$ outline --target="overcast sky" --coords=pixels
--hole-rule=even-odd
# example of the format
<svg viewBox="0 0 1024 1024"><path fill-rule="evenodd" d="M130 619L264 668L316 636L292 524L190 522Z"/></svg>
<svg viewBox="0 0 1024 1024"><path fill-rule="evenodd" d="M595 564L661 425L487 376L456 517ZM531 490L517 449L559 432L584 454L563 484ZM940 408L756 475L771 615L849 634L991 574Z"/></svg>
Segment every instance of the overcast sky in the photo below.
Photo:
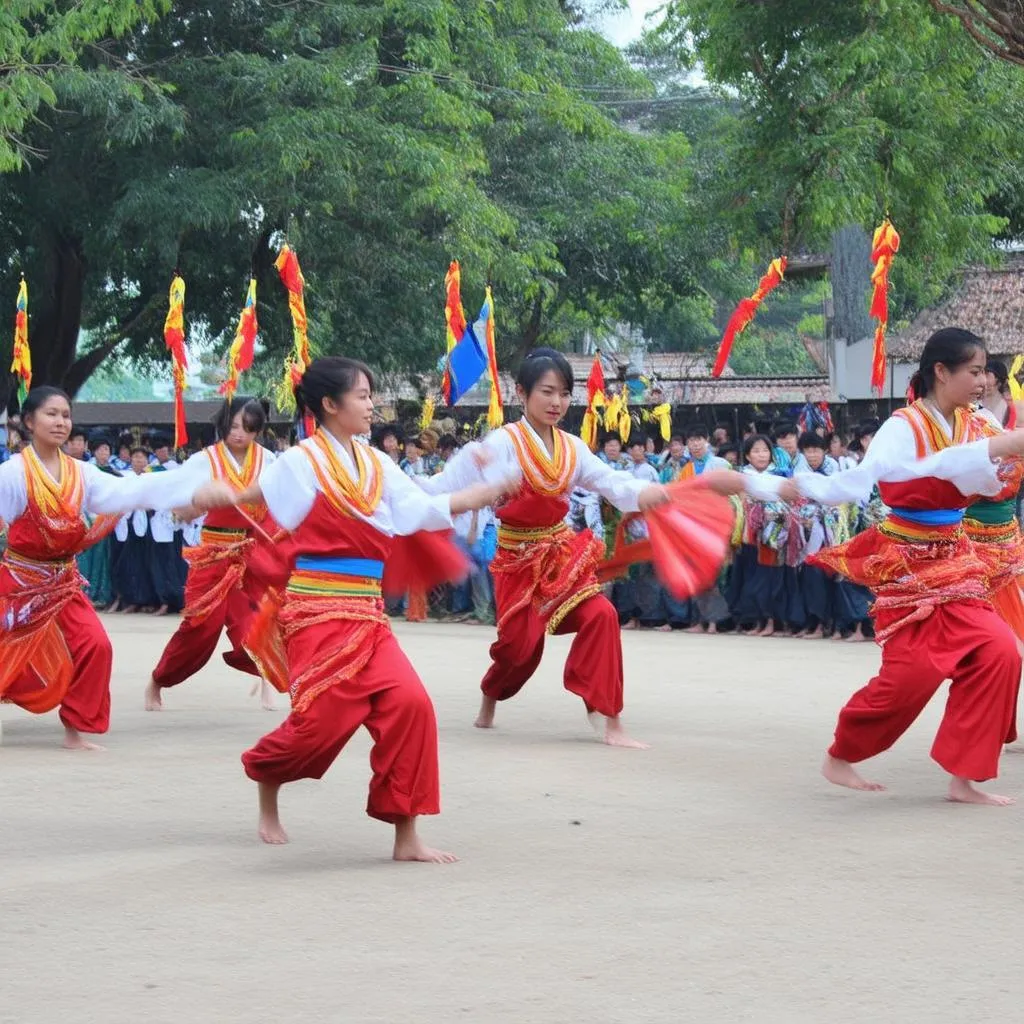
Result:
<svg viewBox="0 0 1024 1024"><path fill-rule="evenodd" d="M606 36L618 46L623 46L633 41L640 35L643 29L645 15L663 5L664 0L629 0L629 11L613 16L606 17L601 24L601 28Z"/></svg>

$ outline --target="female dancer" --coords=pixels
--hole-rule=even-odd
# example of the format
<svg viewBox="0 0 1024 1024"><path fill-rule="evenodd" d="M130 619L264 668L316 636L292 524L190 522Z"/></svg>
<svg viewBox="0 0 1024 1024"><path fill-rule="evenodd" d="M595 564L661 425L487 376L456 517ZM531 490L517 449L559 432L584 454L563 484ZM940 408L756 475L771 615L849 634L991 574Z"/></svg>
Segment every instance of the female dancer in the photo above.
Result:
<svg viewBox="0 0 1024 1024"><path fill-rule="evenodd" d="M71 429L71 405L66 393L51 387L39 387L29 392L22 409L22 420L33 442L0 468L0 517L9 524L8 546L0 566L0 697L35 713L44 713L58 706L65 731L65 746L72 749L100 749L81 735L104 733L109 726L112 645L86 595L74 557L112 529L120 515L134 508L169 508L217 495L221 489L207 487L201 494L175 483L175 474L150 474L120 478L105 474L91 464L71 459L61 451ZM83 519L83 512L99 517L90 528Z"/></svg>
<svg viewBox="0 0 1024 1024"><path fill-rule="evenodd" d="M493 728L496 702L513 697L534 673L542 657L545 634L577 633L564 668L564 688L583 698L588 714L604 716L603 740L610 745L644 748L625 733L619 720L623 705L623 667L618 615L594 576L605 549L588 530L575 535L565 523L571 492L577 487L597 492L623 512L642 511L667 501L665 488L616 471L591 453L583 441L557 428L568 408L574 383L572 370L565 357L551 349L535 349L523 362L517 380L517 391L525 410L523 419L490 434L475 453L464 449L441 474L418 482L430 493L449 491L478 480L522 474L522 487L501 504L497 555L490 568L494 576L498 636L490 651L492 663L481 684L483 696L476 727Z"/></svg>
<svg viewBox="0 0 1024 1024"><path fill-rule="evenodd" d="M453 855L427 847L416 833L417 816L440 813L436 722L430 698L391 632L381 595L382 574L396 535L452 528L452 515L492 505L502 490L496 485L477 485L445 498L429 498L393 462L354 438L370 431L373 411L371 372L362 363L336 356L312 360L295 392L300 408L313 413L321 429L284 454L234 500L252 504L264 502L277 523L294 533L288 544L294 560L278 622L286 645L292 711L287 720L241 757L247 775L259 784L259 835L267 844L288 842L277 812L280 786L301 778L321 778L358 727L364 724L373 737L368 814L395 826L394 860L451 862Z"/></svg>
<svg viewBox="0 0 1024 1024"><path fill-rule="evenodd" d="M861 791L884 788L862 778L853 765L886 750L907 730L945 679L953 679L946 707L931 756L950 774L949 800L1003 806L1012 800L977 790L973 783L996 777L1002 745L1010 729L1022 662L1014 637L988 600L988 569L963 531L964 510L976 495L996 496L1003 486L993 460L1024 454L1024 431L970 442L979 420L968 410L984 386L985 348L971 332L952 328L939 331L928 340L912 383L915 401L883 423L859 466L833 476L804 475L774 488L770 477L736 477L749 488L786 494L789 489L821 503L863 500L877 481L890 515L846 544L821 551L812 561L870 588L875 595L876 638L883 646L880 673L850 699L842 711L822 771L829 782ZM731 480L715 479L716 489L731 487Z"/></svg>
<svg viewBox="0 0 1024 1024"><path fill-rule="evenodd" d="M200 545L185 552L189 565L182 622L166 647L145 691L145 709L156 712L162 708L161 690L178 685L199 671L212 657L222 632L226 629L233 650L224 654L224 661L233 668L258 676L260 671L242 646L265 587L247 570L246 559L254 544L250 520L262 524L264 531L274 532L263 503L246 508L247 519L232 507L211 511L204 520ZM275 457L255 441L265 426L266 415L262 404L253 398L237 397L225 404L215 423L219 442L192 456L178 472L190 476L195 487L210 480L223 481L239 492L256 482ZM261 684L263 707L273 709L272 690L264 679ZM192 518L191 510L181 510L182 518Z"/></svg>

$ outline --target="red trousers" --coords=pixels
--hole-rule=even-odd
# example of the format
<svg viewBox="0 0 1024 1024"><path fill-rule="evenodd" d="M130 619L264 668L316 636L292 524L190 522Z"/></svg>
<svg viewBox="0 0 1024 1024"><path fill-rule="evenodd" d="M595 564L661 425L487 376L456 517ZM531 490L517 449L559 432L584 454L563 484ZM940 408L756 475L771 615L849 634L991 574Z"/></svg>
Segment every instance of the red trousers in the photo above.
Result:
<svg viewBox="0 0 1024 1024"><path fill-rule="evenodd" d="M226 628L232 650L224 653L224 660L231 667L257 676L259 671L242 646L251 622L257 611L257 604L246 588L249 579L243 578L243 586L230 590L226 598L204 617L183 617L177 630L168 643L153 673L153 678L157 686L163 688L172 687L186 680L205 666L215 651L222 632Z"/></svg>
<svg viewBox="0 0 1024 1024"><path fill-rule="evenodd" d="M352 678L338 683L319 695L304 713L293 712L283 723L241 756L246 773L254 782L281 784L303 778L321 778L358 728L364 724L374 740L369 759L372 771L367 808L368 815L393 824L398 818L440 813L440 796L436 720L431 699L393 635L389 633L379 643L364 670ZM289 671L295 678L321 650L336 645L338 622L329 621L305 629L288 642Z"/></svg>
<svg viewBox="0 0 1024 1024"><path fill-rule="evenodd" d="M582 698L589 712L595 711L609 717L619 716L623 706L623 668L620 627L616 610L603 595L595 595L582 602L562 620L555 632L559 634L576 633L565 664L563 682L564 687ZM506 700L518 692L537 669L543 653L545 637L545 624L532 606L526 606L504 623L490 649L492 663L480 686L486 696L496 700ZM499 621L501 617L501 576L495 577Z"/></svg>
<svg viewBox="0 0 1024 1024"><path fill-rule="evenodd" d="M110 715L110 686L112 663L112 648L110 640L98 616L83 592L75 596L58 614L57 621L64 636L75 670L74 678L60 706L59 716L63 724L84 733L101 734L108 731ZM32 673L26 671L24 678L20 678L7 689L5 699L17 704L19 692L27 692L39 686Z"/></svg>
<svg viewBox="0 0 1024 1024"><path fill-rule="evenodd" d="M926 618L898 629L882 648L882 664L877 676L852 696L840 714L830 755L851 762L863 761L889 748L912 724L946 678L952 680L945 711L931 751L932 757L950 774L979 782L996 777L1002 745L1011 729L1021 671L1021 656L1012 632L989 604L973 600L941 604Z"/></svg>

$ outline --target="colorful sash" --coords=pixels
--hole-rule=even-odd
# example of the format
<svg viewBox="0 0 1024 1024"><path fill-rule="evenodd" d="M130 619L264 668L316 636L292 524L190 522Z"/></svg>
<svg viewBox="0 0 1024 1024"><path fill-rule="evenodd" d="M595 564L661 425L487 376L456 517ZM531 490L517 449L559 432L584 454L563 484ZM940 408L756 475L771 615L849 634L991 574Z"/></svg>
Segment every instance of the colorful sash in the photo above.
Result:
<svg viewBox="0 0 1024 1024"><path fill-rule="evenodd" d="M357 442L353 442L353 450L357 472L357 479L353 480L338 456L330 440L321 428L302 448L312 465L321 489L334 510L347 517L358 514L368 519L372 517L380 503L383 491L383 468L375 450ZM316 452L323 458L318 458Z"/></svg>
<svg viewBox="0 0 1024 1024"><path fill-rule="evenodd" d="M255 443L250 444L240 470L236 465L225 443L222 441L205 449L205 453L210 462L213 479L228 483L235 491L242 492L260 479L265 463L265 452L261 445ZM261 522L266 515L266 506L261 503L256 504L246 504L241 507L251 518Z"/></svg>
<svg viewBox="0 0 1024 1024"><path fill-rule="evenodd" d="M550 456L530 427L521 421L505 427L513 443L517 458L526 482L534 491L549 497L559 497L571 490L577 467L577 455L575 447L568 435L556 427L553 431L553 452Z"/></svg>

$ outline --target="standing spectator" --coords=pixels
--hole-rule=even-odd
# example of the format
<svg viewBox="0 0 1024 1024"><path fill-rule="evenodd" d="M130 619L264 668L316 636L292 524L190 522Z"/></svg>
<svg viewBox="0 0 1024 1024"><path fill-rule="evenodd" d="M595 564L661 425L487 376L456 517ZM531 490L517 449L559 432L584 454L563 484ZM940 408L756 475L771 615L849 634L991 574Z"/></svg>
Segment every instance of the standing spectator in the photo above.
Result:
<svg viewBox="0 0 1024 1024"><path fill-rule="evenodd" d="M387 425L381 428L377 436L376 445L382 451L395 463L400 465L402 460L401 439L398 429L392 425Z"/></svg>
<svg viewBox="0 0 1024 1024"><path fill-rule="evenodd" d="M87 448L87 435L85 430L81 428L73 426L65 446L65 452L69 457L78 461L91 461Z"/></svg>
<svg viewBox="0 0 1024 1024"><path fill-rule="evenodd" d="M400 464L401 469L410 477L430 476L426 463L423 457L419 439L411 438L405 444L405 455Z"/></svg>
<svg viewBox="0 0 1024 1024"><path fill-rule="evenodd" d="M440 437L437 431L432 428L427 428L422 431L419 439L425 471L425 475L432 476L440 472L443 464L438 448Z"/></svg>
<svg viewBox="0 0 1024 1024"><path fill-rule="evenodd" d="M152 457L150 461L153 466L166 470L179 469L179 465L175 460L172 453L169 439L162 435L155 435L153 439L153 450Z"/></svg>
<svg viewBox="0 0 1024 1024"><path fill-rule="evenodd" d="M674 435L670 440L666 456L663 461L660 472L660 482L664 484L671 483L679 479L683 467L687 460L686 444L682 435Z"/></svg>
<svg viewBox="0 0 1024 1024"><path fill-rule="evenodd" d="M616 469L625 469L629 467L629 460L622 454L622 442L620 436L616 433L609 433L605 438L602 447L602 451L597 455L601 460Z"/></svg>
<svg viewBox="0 0 1024 1024"><path fill-rule="evenodd" d="M776 475L787 477L792 477L794 465L798 455L798 430L796 424L791 421L780 421L776 425L772 433L773 446L772 457Z"/></svg>
<svg viewBox="0 0 1024 1024"><path fill-rule="evenodd" d="M131 456L132 444L130 435L122 435L118 441L118 445L117 454L111 458L111 466L123 474L131 470Z"/></svg>
<svg viewBox="0 0 1024 1024"><path fill-rule="evenodd" d="M113 572L114 538L110 533L79 554L77 560L79 570L88 584L88 598L97 610L102 610L110 606L114 599L112 570ZM94 439L92 443L92 453L95 464L102 472L116 476L122 475L110 465L112 445L108 438L101 436Z"/></svg>
<svg viewBox="0 0 1024 1024"><path fill-rule="evenodd" d="M715 426L711 436L711 445L715 450L716 454L721 455L719 449L732 443L731 429L727 423L719 422Z"/></svg>
<svg viewBox="0 0 1024 1024"><path fill-rule="evenodd" d="M730 469L728 462L714 455L709 443L708 429L701 423L694 423L686 428L686 444L688 459L681 471L680 478L685 479L701 475L706 469Z"/></svg>

